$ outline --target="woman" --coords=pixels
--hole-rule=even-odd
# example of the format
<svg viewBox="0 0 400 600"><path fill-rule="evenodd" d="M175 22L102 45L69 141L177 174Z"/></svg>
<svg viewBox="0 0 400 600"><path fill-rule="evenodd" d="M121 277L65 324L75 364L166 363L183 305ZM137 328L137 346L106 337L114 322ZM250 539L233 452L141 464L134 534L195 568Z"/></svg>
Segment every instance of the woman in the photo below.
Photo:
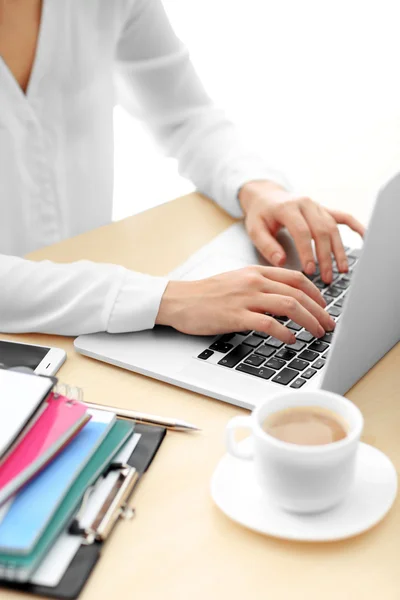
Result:
<svg viewBox="0 0 400 600"><path fill-rule="evenodd" d="M323 281L332 281L332 254L341 273L347 271L347 262L337 225L343 222L362 235L364 228L349 215L323 208L311 200L288 191L286 181L243 145L233 125L214 107L194 71L186 49L174 33L159 0L63 0L1 0L0 5L0 197L0 329L4 332L38 332L72 335L98 331L121 332L151 328L156 323L169 325L187 333L208 334L256 328L289 343L294 339L293 333L267 314L285 314L318 337L335 326L318 291L303 275L283 269L286 256L275 235L285 225L294 238L305 273L312 274L316 267L310 240L314 239ZM248 233L258 249L275 268L251 267L196 282L181 282L135 273L116 265L96 264L85 261L66 265L30 262L19 257L30 251L111 221L113 177L113 146L112 113L116 78L119 98L128 109L138 111L167 153L178 159L181 173L234 216L243 216Z"/></svg>

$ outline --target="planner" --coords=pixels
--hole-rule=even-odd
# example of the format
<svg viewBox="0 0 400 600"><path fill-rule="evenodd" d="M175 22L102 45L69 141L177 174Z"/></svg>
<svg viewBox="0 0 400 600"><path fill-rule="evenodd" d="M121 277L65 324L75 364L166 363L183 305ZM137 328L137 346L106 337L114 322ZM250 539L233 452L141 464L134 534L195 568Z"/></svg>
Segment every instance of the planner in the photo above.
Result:
<svg viewBox="0 0 400 600"><path fill-rule="evenodd" d="M17 372L0 369L0 458L5 454L26 425L33 416L40 406L53 386L53 380L46 377L39 377Z"/></svg>
<svg viewBox="0 0 400 600"><path fill-rule="evenodd" d="M0 466L0 506L12 496L50 461L79 431L91 417L86 408L83 404L62 396L55 397L51 394L45 403L44 410L26 434L7 456Z"/></svg>
<svg viewBox="0 0 400 600"><path fill-rule="evenodd" d="M107 434L116 418L112 413L98 414L102 411L93 411L92 419L54 460L17 495L3 520L0 524L0 552L14 554L29 554L76 478L91 458ZM75 404L60 413L65 420L71 419ZM57 405L58 400L52 402ZM61 399L62 403L67 399Z"/></svg>
<svg viewBox="0 0 400 600"><path fill-rule="evenodd" d="M132 435L133 425L127 422L118 421L114 423L111 429L94 454L69 489L63 500L52 517L46 528L29 554L21 555L0 553L0 578L5 580L26 581L44 558L73 515L87 490L103 472L126 440Z"/></svg>
<svg viewBox="0 0 400 600"><path fill-rule="evenodd" d="M82 532L78 535L72 531L76 530L75 524L83 531L88 530L102 509L107 499L113 492L118 481L120 469L111 469L108 473L104 474L96 483L87 501L83 502L71 525L70 529L63 532L47 556L29 580L34 584L54 587L59 584L68 567L82 544ZM138 445L142 434L134 433L115 456L112 465L119 464L126 464Z"/></svg>
<svg viewBox="0 0 400 600"><path fill-rule="evenodd" d="M75 534L79 544L74 544L73 535L68 534L69 543L74 545L73 549L69 548L69 562L68 567L65 571L65 564L57 573L52 585L42 583L38 576L41 575L43 581L51 581L50 576L45 577L40 571L42 566L37 570L29 582L22 583L14 581L0 581L0 586L4 586L40 596L44 596L61 600L73 600L78 598L100 558L104 542L98 541L88 543L84 531ZM150 466L165 438L166 432L164 428L150 426L142 424L135 424L135 435L140 434L140 438L133 452L122 466L117 455L110 465L110 474L115 469L128 465L138 473L140 479ZM51 568L51 553L47 558ZM34 580L37 574L39 581ZM121 523L121 527L125 526Z"/></svg>

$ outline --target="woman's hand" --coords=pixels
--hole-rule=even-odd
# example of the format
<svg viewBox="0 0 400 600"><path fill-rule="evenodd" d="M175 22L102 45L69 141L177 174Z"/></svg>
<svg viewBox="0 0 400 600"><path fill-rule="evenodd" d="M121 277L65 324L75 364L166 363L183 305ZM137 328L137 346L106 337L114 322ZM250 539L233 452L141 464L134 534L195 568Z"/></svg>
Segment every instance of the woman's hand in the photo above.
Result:
<svg viewBox="0 0 400 600"><path fill-rule="evenodd" d="M158 324L171 326L184 333L198 335L209 335L248 330L257 330L275 337L288 344L296 342L294 334L270 315L286 316L305 328L316 337L322 337L326 331L332 331L336 323L324 309L326 304L318 289L300 272L272 267L251 266L198 281L170 281L163 295L156 322Z"/></svg>
<svg viewBox="0 0 400 600"><path fill-rule="evenodd" d="M301 260L303 271L309 275L314 274L316 266L311 241L314 240L322 280L326 283L331 283L333 275L332 270L332 255L334 256L339 272L348 272L348 263L337 225L344 224L363 236L365 232L365 227L349 214L325 208L307 197L295 195L286 191L276 184L266 181L256 181L245 184L240 190L239 199L245 215L245 224L249 235L259 252L272 264L276 266L283 266L286 260L286 256L283 248L276 239L276 235L282 227L286 227L293 238Z"/></svg>

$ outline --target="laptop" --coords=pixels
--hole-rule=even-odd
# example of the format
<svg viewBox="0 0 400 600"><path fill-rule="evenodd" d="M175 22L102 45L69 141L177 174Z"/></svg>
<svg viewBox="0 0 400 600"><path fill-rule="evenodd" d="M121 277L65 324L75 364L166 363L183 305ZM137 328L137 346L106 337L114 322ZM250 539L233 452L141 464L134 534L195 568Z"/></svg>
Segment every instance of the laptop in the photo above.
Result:
<svg viewBox="0 0 400 600"><path fill-rule="evenodd" d="M321 280L318 273L311 277L328 302L327 310L337 322L336 330L317 340L301 327L285 318L277 317L296 334L296 344L289 347L277 340L259 332L244 331L213 337L201 337L182 334L170 328L157 326L152 330L126 334L111 334L103 333L79 336L75 341L75 349L84 355L239 406L251 409L267 397L285 390L310 389L320 388L342 394L348 390L383 356L400 340L400 173L379 192L362 250L346 247L350 270L346 276L335 271L333 284L326 286ZM173 279L197 279L252 264L264 264L248 237L242 223L233 225L193 255L169 276ZM287 268L299 268L299 261L292 243L287 235L285 243L289 258Z"/></svg>

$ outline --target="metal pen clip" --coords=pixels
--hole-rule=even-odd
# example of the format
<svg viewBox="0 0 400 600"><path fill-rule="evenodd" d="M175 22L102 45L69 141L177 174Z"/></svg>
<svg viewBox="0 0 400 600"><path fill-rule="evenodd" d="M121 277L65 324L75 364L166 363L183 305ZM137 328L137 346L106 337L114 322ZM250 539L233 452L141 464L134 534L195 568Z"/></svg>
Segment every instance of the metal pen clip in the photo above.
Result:
<svg viewBox="0 0 400 600"><path fill-rule="evenodd" d="M105 541L111 532L118 519L131 519L134 515L134 509L129 507L128 502L130 496L139 478L139 475L135 468L125 465L120 469L118 479L103 504L98 514L91 525L90 531L94 532L96 541Z"/></svg>

